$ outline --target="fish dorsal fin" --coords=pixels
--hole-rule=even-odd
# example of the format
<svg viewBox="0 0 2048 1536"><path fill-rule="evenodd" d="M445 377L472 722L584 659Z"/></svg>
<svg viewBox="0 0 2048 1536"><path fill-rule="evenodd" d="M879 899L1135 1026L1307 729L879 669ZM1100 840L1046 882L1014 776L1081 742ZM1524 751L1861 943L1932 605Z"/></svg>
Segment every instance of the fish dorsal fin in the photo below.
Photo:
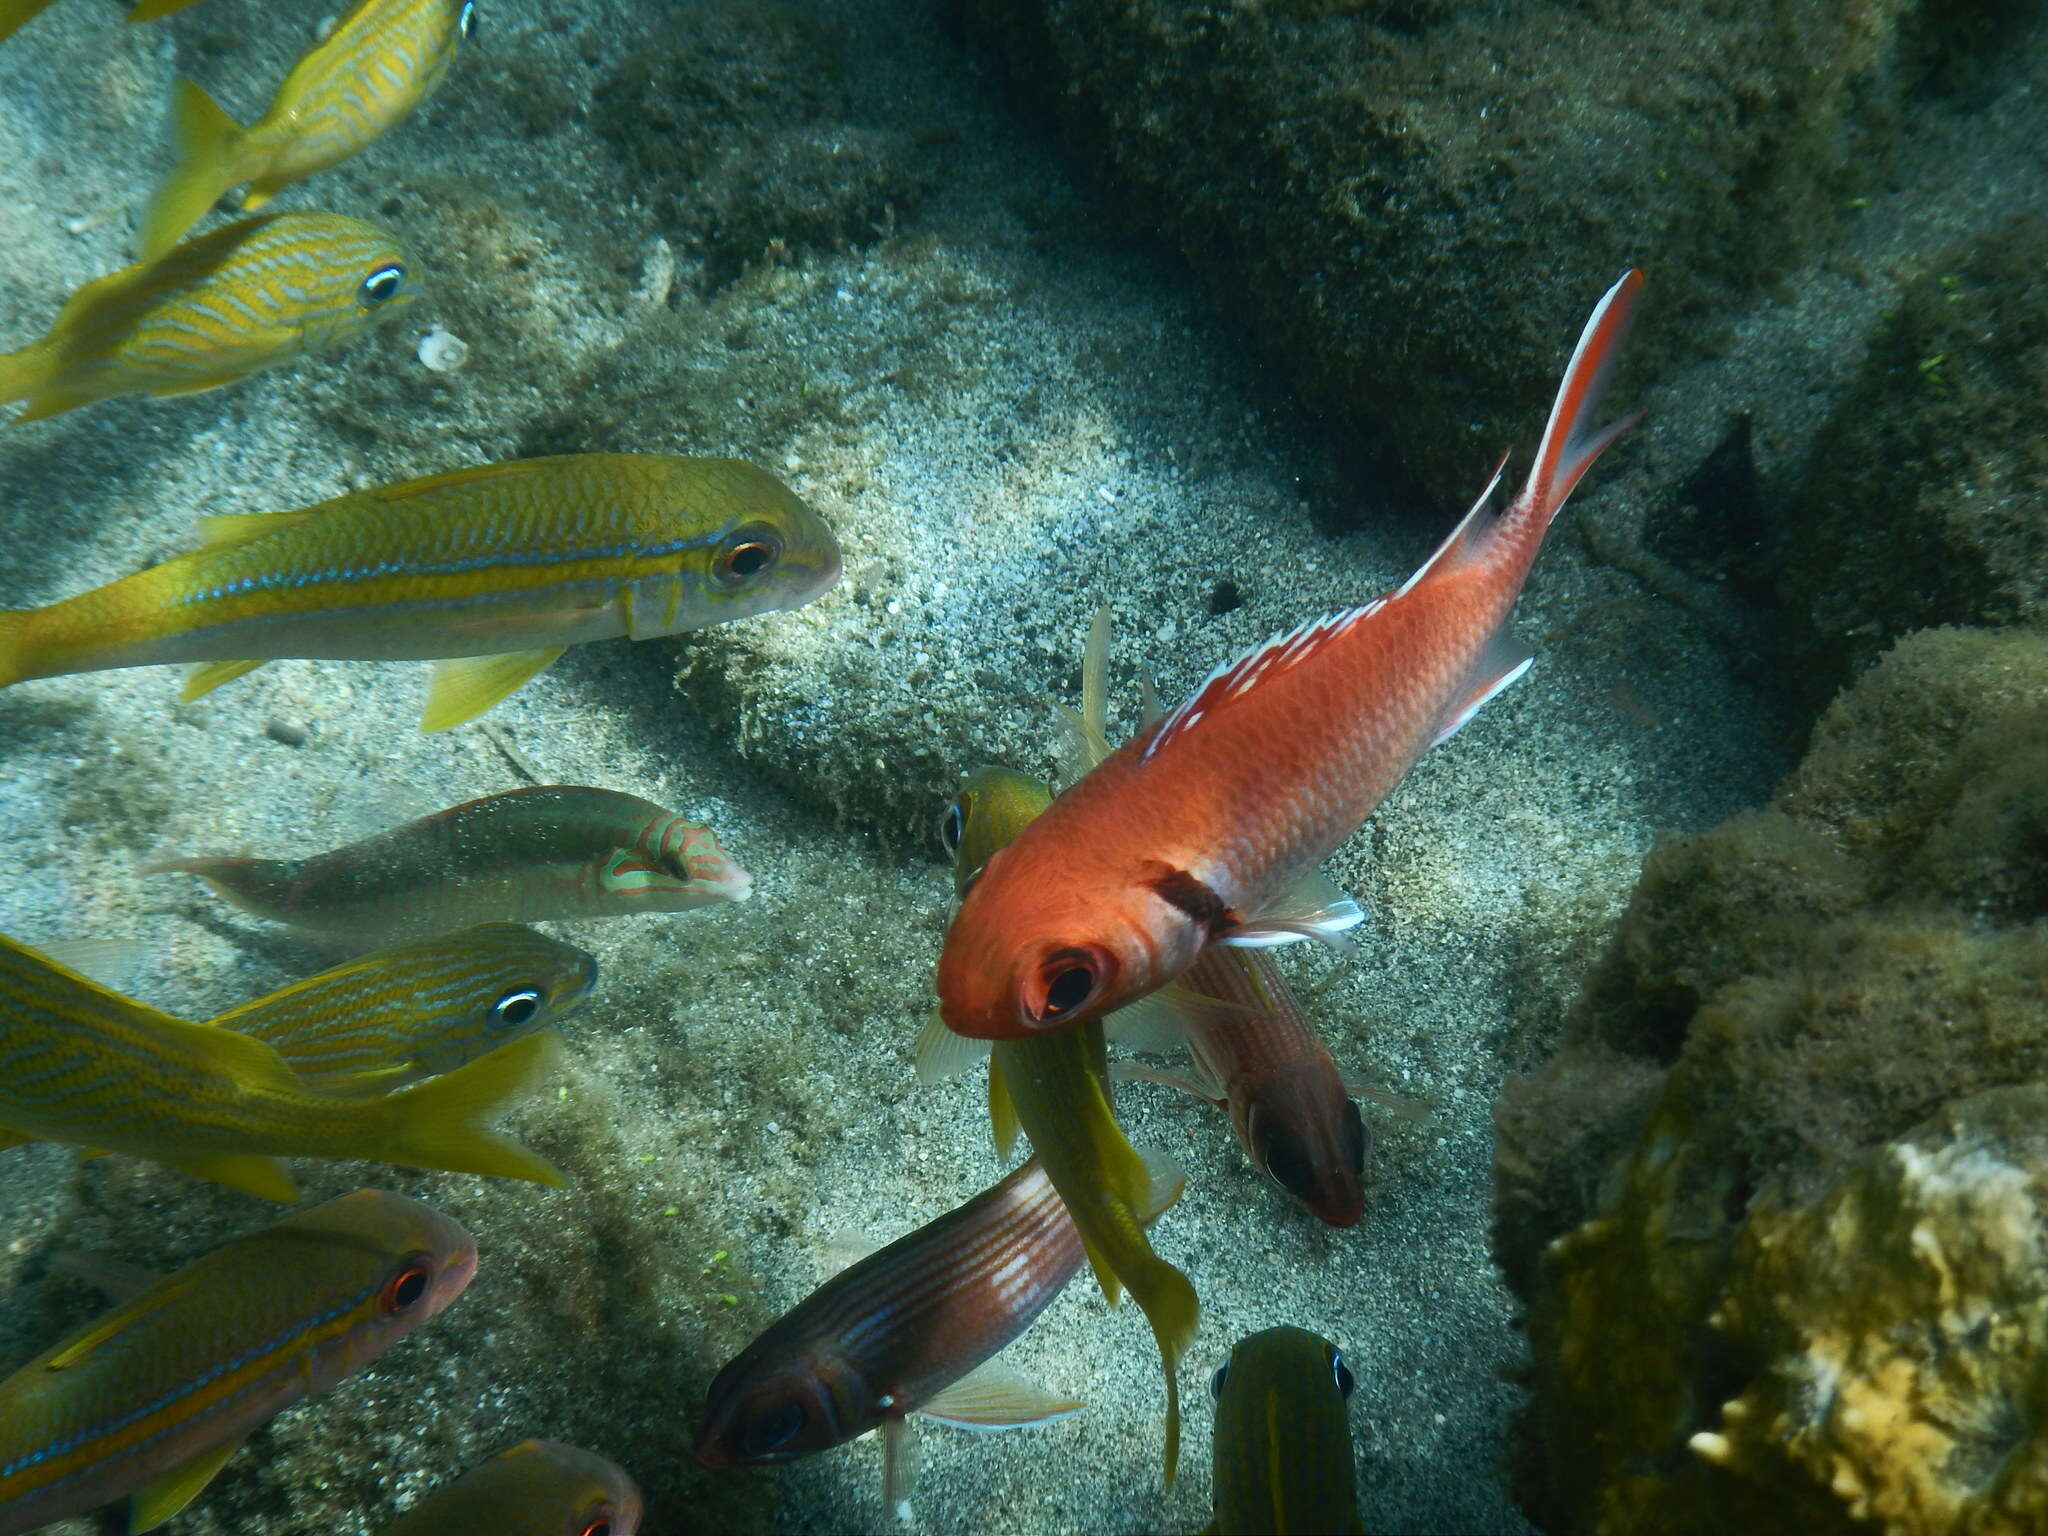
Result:
<svg viewBox="0 0 2048 1536"><path fill-rule="evenodd" d="M189 668L179 695L181 702L189 702L204 696L218 687L266 664L266 659L236 659L198 663Z"/></svg>
<svg viewBox="0 0 2048 1536"><path fill-rule="evenodd" d="M991 1054L989 1062L988 1107L992 1138L1000 1158L1007 1161L1012 1153L1020 1132L1020 1121L1001 1066L1001 1057Z"/></svg>
<svg viewBox="0 0 2048 1536"><path fill-rule="evenodd" d="M990 1041L961 1036L946 1027L936 1005L927 1016L914 1051L914 1065L920 1085L929 1087L967 1070L989 1054Z"/></svg>
<svg viewBox="0 0 2048 1536"><path fill-rule="evenodd" d="M316 508L277 512L216 514L199 517L197 524L201 550L212 551L246 544L269 534L292 527L309 517Z"/></svg>
<svg viewBox="0 0 2048 1536"><path fill-rule="evenodd" d="M475 485L494 481L520 479L544 472L558 465L564 456L547 456L474 466L367 490L359 494L374 500L388 502L403 502L452 488Z"/></svg>
<svg viewBox="0 0 2048 1536"><path fill-rule="evenodd" d="M1326 614L1250 648L1214 669L1182 704L1164 719L1145 745L1142 760L1147 760L1180 735L1247 694L1261 682L1286 671L1316 653L1383 607L1388 599L1381 598L1364 605Z"/></svg>
<svg viewBox="0 0 2048 1536"><path fill-rule="evenodd" d="M1474 553L1496 520L1489 509L1502 480L1509 455L1504 453L1493 474L1466 514L1434 552L1392 596L1403 596L1439 567L1449 568L1464 561Z"/></svg>
<svg viewBox="0 0 2048 1536"><path fill-rule="evenodd" d="M420 722L420 730L430 732L444 730L477 718L511 695L554 662L567 647L551 646L494 655L445 659L435 665Z"/></svg>
<svg viewBox="0 0 2048 1536"><path fill-rule="evenodd" d="M75 1367L95 1351L142 1321L154 1315L181 1298L190 1290L192 1282L179 1277L157 1289L119 1307L99 1319L43 1362L42 1369L49 1371L64 1371Z"/></svg>
<svg viewBox="0 0 2048 1536"><path fill-rule="evenodd" d="M1055 1395L1004 1364L989 1360L929 1398L917 1411L960 1427L986 1431L1032 1426L1070 1416L1085 1407L1081 1401Z"/></svg>
<svg viewBox="0 0 2048 1536"><path fill-rule="evenodd" d="M1432 739L1432 747L1447 740L1473 718L1484 704L1523 676L1533 662L1534 652L1504 629L1495 635L1481 652L1458 696L1447 710Z"/></svg>
<svg viewBox="0 0 2048 1536"><path fill-rule="evenodd" d="M128 1536L141 1536L171 1520L202 1492L245 1442L239 1437L208 1451L141 1488L133 1495Z"/></svg>

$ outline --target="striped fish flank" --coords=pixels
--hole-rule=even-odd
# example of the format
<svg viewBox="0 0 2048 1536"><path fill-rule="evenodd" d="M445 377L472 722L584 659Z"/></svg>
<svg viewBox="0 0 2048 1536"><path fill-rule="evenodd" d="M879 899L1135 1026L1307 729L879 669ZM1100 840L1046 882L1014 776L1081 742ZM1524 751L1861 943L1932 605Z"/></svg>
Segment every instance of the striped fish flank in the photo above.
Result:
<svg viewBox="0 0 2048 1536"><path fill-rule="evenodd" d="M0 359L0 402L27 400L16 425L100 401L133 394L180 395L216 388L306 354L339 346L397 312L414 297L413 258L395 238L372 224L332 213L306 212L251 217L219 228L148 261L96 279L70 296L46 336Z"/></svg>
<svg viewBox="0 0 2048 1536"><path fill-rule="evenodd" d="M168 251L229 189L248 182L242 208L253 211L287 186L352 157L406 117L441 85L462 40L475 32L475 0L356 0L325 37L304 55L284 80L264 115L245 130L196 84L181 78L175 87L170 131L178 160L143 216L138 247L145 259Z"/></svg>
<svg viewBox="0 0 2048 1536"><path fill-rule="evenodd" d="M13 1536L135 1493L134 1531L146 1531L174 1515L251 1431L302 1398L323 1393L451 1304L474 1275L477 1253L472 1237L450 1217L401 1195L361 1190L235 1240L145 1290L0 1382L0 1536Z"/></svg>
<svg viewBox="0 0 2048 1536"><path fill-rule="evenodd" d="M470 801L312 858L281 860L228 856L173 859L149 865L144 872L192 873L246 912L306 929L371 942L450 931L481 923L563 920L681 911L749 896L752 877L725 852L712 830L639 796L594 787L554 785L524 788Z"/></svg>

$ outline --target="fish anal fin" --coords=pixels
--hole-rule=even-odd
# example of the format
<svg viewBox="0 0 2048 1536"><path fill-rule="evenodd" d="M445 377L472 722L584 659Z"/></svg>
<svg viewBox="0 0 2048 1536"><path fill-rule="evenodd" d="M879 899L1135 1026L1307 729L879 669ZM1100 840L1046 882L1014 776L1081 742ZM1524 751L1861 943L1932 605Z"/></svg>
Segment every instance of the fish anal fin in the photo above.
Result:
<svg viewBox="0 0 2048 1536"><path fill-rule="evenodd" d="M1053 1394L1004 1365L989 1360L920 1405L917 1411L960 1427L979 1430L1000 1430L1038 1425L1075 1414L1085 1406L1081 1401Z"/></svg>
<svg viewBox="0 0 2048 1536"><path fill-rule="evenodd" d="M493 655L447 659L436 664L420 723L422 731L440 731L473 720L507 698L558 659L566 647L553 646Z"/></svg>
<svg viewBox="0 0 2048 1536"><path fill-rule="evenodd" d="M312 509L276 512L212 514L199 518L196 525L202 550L215 550L243 545L271 533L292 527L311 515Z"/></svg>
<svg viewBox="0 0 2048 1536"><path fill-rule="evenodd" d="M294 1203L300 1198L297 1186L277 1158L253 1154L153 1159L190 1175L261 1198L284 1204Z"/></svg>
<svg viewBox="0 0 2048 1536"><path fill-rule="evenodd" d="M1432 739L1431 746L1441 744L1469 722L1487 702L1522 677L1533 663L1534 652L1504 629L1491 639L1476 660L1463 688L1446 711Z"/></svg>
<svg viewBox="0 0 2048 1536"><path fill-rule="evenodd" d="M188 669L179 697L181 702L190 702L206 695L218 687L266 664L266 659L237 659L198 663Z"/></svg>
<svg viewBox="0 0 2048 1536"><path fill-rule="evenodd" d="M142 940L113 937L97 937L39 942L33 946L47 958L109 990L117 989L150 957L151 947Z"/></svg>
<svg viewBox="0 0 2048 1536"><path fill-rule="evenodd" d="M1136 1150L1142 1162L1148 1181L1148 1186L1141 1202L1133 1207L1142 1225L1149 1225L1180 1199L1186 1187L1186 1175L1174 1159L1160 1148L1148 1147Z"/></svg>
<svg viewBox="0 0 2048 1536"><path fill-rule="evenodd" d="M208 1451L139 1489L132 1497L128 1536L137 1536L155 1529L175 1517L200 1494L241 1447L243 1439L235 1439Z"/></svg>
<svg viewBox="0 0 2048 1536"><path fill-rule="evenodd" d="M17 1146L31 1144L41 1140L41 1136L18 1130L10 1126L0 1125L0 1152Z"/></svg>
<svg viewBox="0 0 2048 1536"><path fill-rule="evenodd" d="M883 1419L880 1427L883 1446L884 1501L889 1512L894 1516L908 1497L915 1482L917 1457L914 1429L906 1415L893 1414Z"/></svg>

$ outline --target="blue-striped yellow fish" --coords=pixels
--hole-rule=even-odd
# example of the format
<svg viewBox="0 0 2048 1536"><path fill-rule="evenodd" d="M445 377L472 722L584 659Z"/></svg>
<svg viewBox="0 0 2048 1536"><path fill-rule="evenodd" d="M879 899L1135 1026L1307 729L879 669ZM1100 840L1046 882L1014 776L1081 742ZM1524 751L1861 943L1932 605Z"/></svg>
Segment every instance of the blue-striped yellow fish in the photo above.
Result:
<svg viewBox="0 0 2048 1536"><path fill-rule="evenodd" d="M0 1382L0 1536L13 1536L134 1494L129 1531L146 1532L169 1520L199 1494L252 1432L300 1399L323 1393L447 1307L471 1281L478 1260L475 1242L457 1222L418 1201L380 1191L359 1191L235 1240L154 1284Z"/></svg>
<svg viewBox="0 0 2048 1536"><path fill-rule="evenodd" d="M384 1536L453 1536L462 1532L481 1536L635 1536L643 1512L641 1493L631 1476L611 1461L573 1446L530 1439L495 1456L414 1505Z"/></svg>
<svg viewBox="0 0 2048 1536"><path fill-rule="evenodd" d="M560 1184L562 1176L545 1160L487 1129L484 1122L534 1085L555 1061L559 1038L551 1032L528 1036L442 1077L385 1098L342 1098L317 1093L294 1074L272 1046L239 1032L183 1021L109 990L0 934L0 1128L11 1142L41 1139L148 1158L265 1198L295 1201L297 1189L275 1158L289 1156L359 1159Z"/></svg>
<svg viewBox="0 0 2048 1536"><path fill-rule="evenodd" d="M421 725L433 731L471 720L504 699L574 644L623 636L645 639L806 603L838 580L841 554L829 527L779 481L747 462L658 455L583 454L488 465L342 496L299 511L204 517L200 549L47 608L0 613L0 687L30 678L157 663L200 662L183 691L188 700L273 658L439 659Z"/></svg>
<svg viewBox="0 0 2048 1536"><path fill-rule="evenodd" d="M249 182L241 205L246 212L262 205L283 188L349 158L399 122L437 89L453 60L460 40L474 32L476 14L473 0L356 0L327 36L303 56L284 81L264 116L245 130L194 83L181 79L176 83L171 129L178 163L153 198L143 221L137 247L145 259L166 251L230 188Z"/></svg>
<svg viewBox="0 0 2048 1536"><path fill-rule="evenodd" d="M1206 1531L1218 1536L1329 1536L1363 1532L1355 1495L1352 1445L1346 1407L1355 1383L1339 1352L1330 1342L1297 1327L1277 1327L1244 1338L1214 1375L1213 1491L1215 1518Z"/></svg>
<svg viewBox="0 0 2048 1536"><path fill-rule="evenodd" d="M367 943L444 932L483 922L565 920L674 912L748 897L752 877L725 852L712 830L639 796L588 786L544 785L482 797L307 859L270 859L236 856L178 858L151 864L143 873L180 872L198 876L238 907L262 917Z"/></svg>
<svg viewBox="0 0 2048 1536"><path fill-rule="evenodd" d="M88 283L70 297L46 336L0 358L0 402L27 400L16 424L48 417L102 400L133 394L172 396L214 389L311 352L341 345L411 302L415 285L412 258L392 236L362 220L309 211L240 220L177 247L156 261L131 266Z"/></svg>

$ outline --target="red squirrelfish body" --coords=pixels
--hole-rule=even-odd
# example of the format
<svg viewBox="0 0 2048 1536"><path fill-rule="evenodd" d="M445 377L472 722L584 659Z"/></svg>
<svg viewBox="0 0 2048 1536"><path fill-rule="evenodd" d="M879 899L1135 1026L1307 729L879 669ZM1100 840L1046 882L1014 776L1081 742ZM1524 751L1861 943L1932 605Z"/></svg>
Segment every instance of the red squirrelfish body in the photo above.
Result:
<svg viewBox="0 0 2048 1536"><path fill-rule="evenodd" d="M1309 922L1276 918L1292 888L1365 820L1420 756L1526 669L1530 656L1502 633L1549 524L1587 468L1630 421L1595 430L1590 421L1643 280L1631 270L1605 295L1589 320L1566 373L1526 486L1497 518L1488 509L1500 473L1439 551L1396 593L1316 620L1219 668L1177 709L1094 768L989 861L955 913L939 963L938 988L944 1023L963 1036L1013 1039L1099 1017L1176 979L1210 940L1270 944L1359 921L1355 905Z"/></svg>

